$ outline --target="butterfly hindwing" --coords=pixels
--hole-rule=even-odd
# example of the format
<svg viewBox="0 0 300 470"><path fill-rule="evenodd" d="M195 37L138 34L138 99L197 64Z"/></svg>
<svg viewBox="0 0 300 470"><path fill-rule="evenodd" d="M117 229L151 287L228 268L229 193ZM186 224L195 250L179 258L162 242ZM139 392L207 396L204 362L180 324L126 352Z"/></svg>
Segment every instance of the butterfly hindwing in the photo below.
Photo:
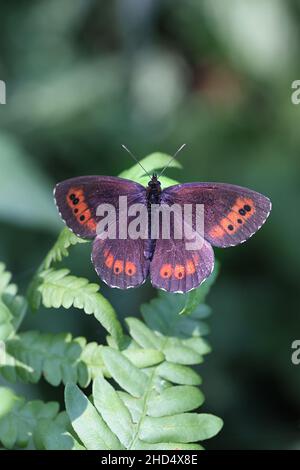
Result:
<svg viewBox="0 0 300 470"><path fill-rule="evenodd" d="M92 259L95 269L100 278L109 286L125 289L133 287L137 287L145 282L149 273L149 261L144 256L145 243L142 239L132 240L128 239L124 240L115 240L109 239L103 240L98 237L93 241Z"/></svg>
<svg viewBox="0 0 300 470"><path fill-rule="evenodd" d="M214 264L214 253L212 247L209 242L205 241L199 234L195 234L195 238L186 239L184 235L181 239L174 238L174 225L183 223L175 216L170 219L171 230L170 231L171 235L170 239L163 238L161 232L158 240L156 241L154 253L150 268L151 281L153 286L170 292L176 292L185 293L197 287L209 277L213 270ZM194 244L197 240L197 245L192 247L190 245L191 240Z"/></svg>
<svg viewBox="0 0 300 470"><path fill-rule="evenodd" d="M181 205L188 204L204 204L204 238L214 246L223 248L236 245L245 241L249 238L263 225L270 213L271 209L271 203L269 199L263 195L249 189L233 185L220 183L189 183L169 187L163 193L163 198L168 203L176 203Z"/></svg>
<svg viewBox="0 0 300 470"><path fill-rule="evenodd" d="M66 180L57 184L54 191L54 195L57 207L62 218L68 227L78 236L84 238L92 239L96 237L96 230L99 219L96 214L99 204L109 204L118 209L119 196L127 196L129 205L138 202L146 205L146 191L144 187L132 181L116 177L102 176L84 176Z"/></svg>

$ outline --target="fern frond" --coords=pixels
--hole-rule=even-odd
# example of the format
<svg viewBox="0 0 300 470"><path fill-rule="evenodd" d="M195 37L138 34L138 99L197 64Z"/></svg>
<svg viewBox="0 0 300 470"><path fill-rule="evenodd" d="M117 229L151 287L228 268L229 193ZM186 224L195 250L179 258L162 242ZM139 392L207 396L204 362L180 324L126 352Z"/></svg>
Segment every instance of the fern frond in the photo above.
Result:
<svg viewBox="0 0 300 470"><path fill-rule="evenodd" d="M82 309L87 314L93 314L105 329L120 343L122 336L122 327L111 304L99 292L99 285L91 283L86 279L74 276L69 274L67 269L55 270L51 269L40 273L41 284L38 287L38 291L41 295L43 304L46 308L56 308L63 307L67 309L74 305L75 308Z"/></svg>
<svg viewBox="0 0 300 470"><path fill-rule="evenodd" d="M0 441L4 447L8 449L17 448L23 448L27 447L40 421L45 420L51 420L55 418L58 412L59 407L58 403L54 402L45 403L39 400L37 400L26 402L24 398L17 396L8 388L0 387Z"/></svg>
<svg viewBox="0 0 300 470"><path fill-rule="evenodd" d="M209 333L209 329L207 325L203 320L210 314L210 309L207 305L203 304L198 305L188 316L182 316L178 315L178 311L182 309L187 301L187 295L175 294L169 294L165 292L159 292L159 296L151 301L147 304L142 305L141 310L143 318L152 334L158 333L165 336L177 338L185 345L192 345L197 352L202 355L211 351L207 343L202 337Z"/></svg>
<svg viewBox="0 0 300 470"><path fill-rule="evenodd" d="M37 311L40 306L41 300L41 296L38 288L42 281L40 273L51 268L53 264L61 262L63 258L68 257L69 253L69 248L77 244L84 243L88 243L88 240L85 240L78 237L66 227L61 232L57 240L49 252L39 268L37 272L33 278L29 286L27 294L27 298L30 306L33 311Z"/></svg>
<svg viewBox="0 0 300 470"><path fill-rule="evenodd" d="M84 446L79 443L75 435L66 412L61 412L56 416L54 420L48 419L41 420L36 428L34 435L34 442L37 449L44 450L85 450Z"/></svg>
<svg viewBox="0 0 300 470"><path fill-rule="evenodd" d="M104 366L101 355L101 347L96 343L92 343L86 344L86 339L81 337L73 339L70 334L42 334L36 331L30 331L19 335L6 342L6 350L0 364L0 372L5 379L11 382L21 381L27 383L37 383L42 377L53 386L58 386L61 382L65 384L68 382L78 383L81 387L87 387L92 379L101 373L105 373Z"/></svg>
<svg viewBox="0 0 300 470"><path fill-rule="evenodd" d="M0 262L0 340L5 341L14 335L19 327L26 313L27 307L27 302L25 298L17 294L17 289L16 285L11 283L11 275L5 268L4 264Z"/></svg>
<svg viewBox="0 0 300 470"><path fill-rule="evenodd" d="M67 385L65 397L67 413L72 424L73 431L77 436L76 445L83 445L87 449L129 449L202 449L198 442L212 437L219 432L222 426L222 420L212 415L194 412L203 404L204 396L197 386L201 383L201 376L189 366L199 364L203 361L203 355L209 352L209 345L201 338L203 327L198 325L209 312L205 306L200 307L190 316L186 317L178 316L178 303L173 296L162 293L158 299L143 307L144 318L153 320L158 327L152 330L145 323L135 318L125 319L131 337L124 336L120 350L113 337L108 337L109 346L101 348L102 373L95 378L93 386L93 397L91 402L74 383ZM53 443L58 442L57 429L52 428L43 439L46 448L53 448ZM115 386L106 380L111 377ZM76 447L73 441L71 446ZM177 337L172 335L179 333ZM187 300L182 298L183 303Z"/></svg>
<svg viewBox="0 0 300 470"><path fill-rule="evenodd" d="M118 352L112 350L114 357L110 356L111 350L105 358L105 365L109 368L115 382L122 388L126 383L126 392L116 390L107 380L100 376L95 379L93 386L93 403L84 395L76 385L71 384L66 387L65 399L67 412L72 423L73 429L87 450L103 450L174 449L192 449L199 450L203 448L197 443L212 437L218 433L222 426L222 420L212 415L206 414L185 412L200 406L203 400L202 394L194 387L169 387L160 395L155 389L155 371L148 375L138 370L134 370L132 364L127 363L125 371L116 367L116 358L121 359L122 355ZM135 397L130 394L129 378L133 373L143 381L138 388L133 386ZM171 398L173 409L169 408ZM161 404L156 407L157 401Z"/></svg>
<svg viewBox="0 0 300 470"><path fill-rule="evenodd" d="M72 232L68 228L64 228L61 232L56 242L46 257L43 263L42 269L45 270L49 269L54 263L61 262L63 258L67 257L69 254L69 248L77 244L88 243L89 241L78 237Z"/></svg>

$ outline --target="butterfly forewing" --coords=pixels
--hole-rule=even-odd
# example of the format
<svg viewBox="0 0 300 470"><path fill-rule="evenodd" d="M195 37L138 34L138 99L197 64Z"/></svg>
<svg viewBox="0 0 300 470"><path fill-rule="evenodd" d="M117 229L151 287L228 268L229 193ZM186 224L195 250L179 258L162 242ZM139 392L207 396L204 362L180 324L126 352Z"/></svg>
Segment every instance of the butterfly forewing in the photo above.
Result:
<svg viewBox="0 0 300 470"><path fill-rule="evenodd" d="M204 210L204 236L206 240L216 247L224 247L234 246L243 242L249 238L263 225L270 213L271 209L271 203L269 199L263 195L249 189L233 185L220 183L188 183L169 187L163 193L163 198L168 203L176 203L181 205L188 204L203 204Z"/></svg>
<svg viewBox="0 0 300 470"><path fill-rule="evenodd" d="M137 183L124 179L116 177L102 176L85 176L76 178L69 179L57 184L54 191L54 195L57 207L62 218L68 227L79 237L92 239L95 238L97 225L99 218L96 213L98 207L102 204L109 204L115 207L118 215L119 199L120 196L127 196L129 205L138 202L146 204L146 192L145 188Z"/></svg>

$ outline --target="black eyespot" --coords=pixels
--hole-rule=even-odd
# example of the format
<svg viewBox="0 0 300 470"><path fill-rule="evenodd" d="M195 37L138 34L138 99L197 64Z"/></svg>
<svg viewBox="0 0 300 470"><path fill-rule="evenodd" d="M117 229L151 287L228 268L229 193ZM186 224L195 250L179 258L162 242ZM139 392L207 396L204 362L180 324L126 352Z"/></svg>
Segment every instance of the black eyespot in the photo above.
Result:
<svg viewBox="0 0 300 470"><path fill-rule="evenodd" d="M79 199L77 198L76 197L73 201L73 204L76 205L79 203Z"/></svg>
<svg viewBox="0 0 300 470"><path fill-rule="evenodd" d="M85 220L85 216L83 215L81 215L80 218L81 221L84 221Z"/></svg>
<svg viewBox="0 0 300 470"><path fill-rule="evenodd" d="M130 268L128 271L129 276L130 275L132 274L132 270Z"/></svg>
<svg viewBox="0 0 300 470"><path fill-rule="evenodd" d="M115 269L116 274L117 273L119 272L119 268L117 266Z"/></svg>
<svg viewBox="0 0 300 470"><path fill-rule="evenodd" d="M228 225L228 228L231 232L234 228L233 225Z"/></svg>
<svg viewBox="0 0 300 470"><path fill-rule="evenodd" d="M168 275L167 271L166 273L165 271L164 276L167 277Z"/></svg>
<svg viewBox="0 0 300 470"><path fill-rule="evenodd" d="M237 221L240 225L241 224L244 222L240 219L237 219Z"/></svg>
<svg viewBox="0 0 300 470"><path fill-rule="evenodd" d="M180 279L181 278L182 278L183 275L180 271L178 275Z"/></svg>
<svg viewBox="0 0 300 470"><path fill-rule="evenodd" d="M244 205L244 210L248 212L252 211L251 210L251 207L248 205Z"/></svg>
<svg viewBox="0 0 300 470"><path fill-rule="evenodd" d="M78 214L78 209L76 207L74 210L75 215L77 212Z"/></svg>
<svg viewBox="0 0 300 470"><path fill-rule="evenodd" d="M244 216L246 213L247 212L243 209L240 209L239 211L240 215Z"/></svg>
<svg viewBox="0 0 300 470"><path fill-rule="evenodd" d="M73 192L70 196L70 199L73 200L74 200L76 196Z"/></svg>

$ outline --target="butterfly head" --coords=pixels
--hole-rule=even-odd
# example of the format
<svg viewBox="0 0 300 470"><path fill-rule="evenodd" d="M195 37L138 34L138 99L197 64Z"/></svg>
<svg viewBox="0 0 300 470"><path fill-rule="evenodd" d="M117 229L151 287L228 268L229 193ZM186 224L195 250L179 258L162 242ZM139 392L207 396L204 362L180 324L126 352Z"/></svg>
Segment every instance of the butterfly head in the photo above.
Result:
<svg viewBox="0 0 300 470"><path fill-rule="evenodd" d="M158 177L156 173L155 172L152 176L152 177L148 184L149 188L154 189L160 189L161 185L160 180L159 182Z"/></svg>

